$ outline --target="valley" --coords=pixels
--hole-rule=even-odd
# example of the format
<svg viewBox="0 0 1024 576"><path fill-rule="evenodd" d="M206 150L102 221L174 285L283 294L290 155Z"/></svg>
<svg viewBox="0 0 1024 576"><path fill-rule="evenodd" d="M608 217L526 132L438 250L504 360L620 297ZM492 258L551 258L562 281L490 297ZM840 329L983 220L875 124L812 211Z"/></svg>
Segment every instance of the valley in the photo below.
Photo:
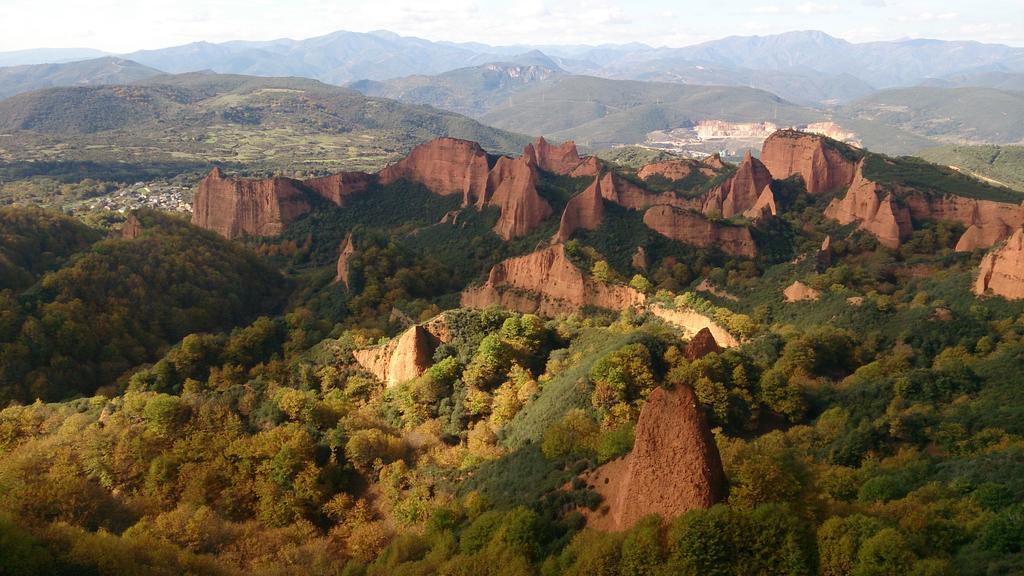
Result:
<svg viewBox="0 0 1024 576"><path fill-rule="evenodd" d="M1024 573L1024 208L1023 48L956 40L847 41L816 31L730 37L675 47L641 43L567 44L575 25L628 30L633 20L587 6L554 44L436 41L386 32L336 32L302 39L207 41L120 53L68 48L0 52L0 461L0 575L129 574L399 576L748 576L992 576ZM758 19L851 18L852 12L780 7L756 7ZM417 22L493 22L502 12L454 16L435 6L411 12ZM519 27L557 20L560 8L516 6ZM269 19L274 2L247 8Z"/></svg>

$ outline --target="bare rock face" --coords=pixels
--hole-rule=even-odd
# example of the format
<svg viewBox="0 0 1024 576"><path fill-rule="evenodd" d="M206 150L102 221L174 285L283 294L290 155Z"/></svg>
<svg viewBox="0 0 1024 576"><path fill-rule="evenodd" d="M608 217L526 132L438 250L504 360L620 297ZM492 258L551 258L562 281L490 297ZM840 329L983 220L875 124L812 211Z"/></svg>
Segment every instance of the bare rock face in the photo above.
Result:
<svg viewBox="0 0 1024 576"><path fill-rule="evenodd" d="M724 169L724 165L716 154L710 163L684 158L674 159L645 165L637 173L638 177L645 181L656 175L672 181L682 180L695 172L699 172L707 176L712 176L719 170Z"/></svg>
<svg viewBox="0 0 1024 576"><path fill-rule="evenodd" d="M743 212L744 216L752 220L757 220L774 216L778 214L777 206L774 194L769 185L763 190L753 206Z"/></svg>
<svg viewBox="0 0 1024 576"><path fill-rule="evenodd" d="M702 331L708 330L718 345L727 348L739 346L739 341L713 319L695 310L687 308L668 308L659 304L655 304L649 307L650 313L694 338Z"/></svg>
<svg viewBox="0 0 1024 576"><path fill-rule="evenodd" d="M363 172L341 172L328 176L308 179L301 181L304 185L322 197L339 206L344 206L346 199L355 194L365 191L374 180L374 176Z"/></svg>
<svg viewBox="0 0 1024 576"><path fill-rule="evenodd" d="M418 377L432 365L433 354L438 344L438 339L422 326L413 326L400 335L381 346L354 351L353 354L357 362L366 370L389 386L401 383Z"/></svg>
<svg viewBox="0 0 1024 576"><path fill-rule="evenodd" d="M501 213L494 230L497 235L506 240L523 236L534 230L542 221L552 214L552 208L536 191L537 175L534 163L526 155L515 159L500 157L488 177L487 186L486 205L499 207Z"/></svg>
<svg viewBox="0 0 1024 576"><path fill-rule="evenodd" d="M1005 240L1018 228L1024 225L1024 208L1019 204L1013 204L955 196L929 196L912 190L905 194L905 201L913 218L920 220L948 220L962 223L967 227L956 246L956 251L970 251L989 248Z"/></svg>
<svg viewBox="0 0 1024 576"><path fill-rule="evenodd" d="M876 236L882 245L895 249L912 234L911 211L902 203L897 202L892 193L883 191L878 184L863 177L862 162L856 166L854 178L845 196L841 199L833 199L825 211L825 216L833 219L842 224L857 222L858 227Z"/></svg>
<svg viewBox="0 0 1024 576"><path fill-rule="evenodd" d="M625 178L614 172L606 172L601 179L601 193L606 200L632 210L643 210L655 205L665 205L683 208L700 209L700 201L677 197L674 192L652 193L647 191Z"/></svg>
<svg viewBox="0 0 1024 576"><path fill-rule="evenodd" d="M572 171L569 175L573 177L595 177L599 175L603 169L603 165L599 158L595 156L588 156L577 166Z"/></svg>
<svg viewBox="0 0 1024 576"><path fill-rule="evenodd" d="M140 236L142 232L142 226L140 222L134 214L130 214L121 229L121 237L125 239L134 239Z"/></svg>
<svg viewBox="0 0 1024 576"><path fill-rule="evenodd" d="M720 154L716 153L706 157L701 160L701 163L715 171L723 170L726 167L724 162L721 159Z"/></svg>
<svg viewBox="0 0 1024 576"><path fill-rule="evenodd" d="M783 291L784 298L786 302L815 301L819 299L821 294L819 291L799 281L795 281Z"/></svg>
<svg viewBox="0 0 1024 576"><path fill-rule="evenodd" d="M601 178L595 178L593 183L583 192L569 200L562 214L559 229L554 238L554 242L559 243L567 241L575 231L580 229L595 230L600 226L604 215L604 203L601 191Z"/></svg>
<svg viewBox="0 0 1024 576"><path fill-rule="evenodd" d="M1018 227L1003 246L993 250L986 254L980 263L979 272L973 288L974 293L978 295L998 295L1010 300L1024 299L1024 229Z"/></svg>
<svg viewBox="0 0 1024 576"><path fill-rule="evenodd" d="M683 353L686 358L692 361L703 357L711 353L720 353L723 349L719 346L708 326L700 329L688 343Z"/></svg>
<svg viewBox="0 0 1024 576"><path fill-rule="evenodd" d="M819 194L849 186L854 177L855 161L848 159L822 136L789 130L780 130L768 137L763 144L761 160L775 179L784 179L796 174L801 175L810 194Z"/></svg>
<svg viewBox="0 0 1024 576"><path fill-rule="evenodd" d="M817 264L819 268L826 268L831 265L832 259L831 236L827 235L823 241L818 251L815 256Z"/></svg>
<svg viewBox="0 0 1024 576"><path fill-rule="evenodd" d="M379 174L379 180L382 185L387 185L401 179L417 182L438 195L460 194L463 199L463 205L470 205L486 197L487 184L490 167L487 153L475 142L446 137L436 139L416 147L404 159L383 169Z"/></svg>
<svg viewBox="0 0 1024 576"><path fill-rule="evenodd" d="M288 178L278 177L262 180L225 178L219 168L214 168L200 183L194 196L192 223L200 227L214 231L229 239L247 235L258 236L270 236L280 234L286 225L312 209L298 182Z"/></svg>
<svg viewBox="0 0 1024 576"><path fill-rule="evenodd" d="M351 256L355 251L351 232L349 232L340 247L335 282L342 282L346 288L350 288L349 281L349 277L350 271L349 260Z"/></svg>
<svg viewBox="0 0 1024 576"><path fill-rule="evenodd" d="M727 254L749 257L756 257L756 246L748 228L744 226L729 225L710 221L700 214L663 205L653 207L645 212L643 219L645 225L666 237L687 244L700 247L717 247Z"/></svg>
<svg viewBox="0 0 1024 576"><path fill-rule="evenodd" d="M595 512L585 511L589 527L609 531L626 530L646 515L657 514L666 522L689 510L709 508L723 498L724 474L719 453L693 391L685 386L670 391L659 387L653 390L642 408L636 428L634 448L627 456L609 463L584 476L584 480L603 496L606 505Z"/></svg>
<svg viewBox="0 0 1024 576"><path fill-rule="evenodd" d="M649 263L645 248L643 246L639 246L632 256L631 259L631 264L634 269L642 271L646 271L649 267Z"/></svg>
<svg viewBox="0 0 1024 576"><path fill-rule="evenodd" d="M752 157L748 150L734 176L717 188L713 190L705 197L702 210L705 214L716 212L726 218L751 210L757 203L766 189L770 192L770 187L772 175L762 162ZM774 196L771 196L770 203L774 207Z"/></svg>
<svg viewBox="0 0 1024 576"><path fill-rule="evenodd" d="M561 175L569 175L581 164L582 160L573 141L567 141L558 146L551 145L543 137L539 137L534 143L529 144L525 147L523 155L532 159L535 165L546 171Z"/></svg>
<svg viewBox="0 0 1024 576"><path fill-rule="evenodd" d="M586 306L620 310L643 304L645 299L643 294L627 286L601 283L586 277L566 256L563 244L554 244L536 252L523 256L506 260L493 267L485 284L467 289L461 294L461 306L471 308L485 308L494 304L525 313L536 313L547 316L569 313Z"/></svg>

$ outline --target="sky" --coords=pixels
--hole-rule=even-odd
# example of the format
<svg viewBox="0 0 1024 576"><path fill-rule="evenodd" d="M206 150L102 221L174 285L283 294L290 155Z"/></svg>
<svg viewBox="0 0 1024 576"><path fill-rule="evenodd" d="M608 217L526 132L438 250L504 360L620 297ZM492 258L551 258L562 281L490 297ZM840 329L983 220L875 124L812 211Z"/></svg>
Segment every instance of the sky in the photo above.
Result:
<svg viewBox="0 0 1024 576"><path fill-rule="evenodd" d="M384 29L429 39L493 44L589 44L641 42L656 46L683 46L732 35L762 35L813 29L855 42L909 38L982 41L1024 47L1024 0L668 0L580 0L573 2L549 0L374 0L370 2L345 0L25 0L0 0L0 51L40 48L89 47L117 53L179 45L197 41L262 40L281 38L305 39L339 30L364 31Z"/></svg>

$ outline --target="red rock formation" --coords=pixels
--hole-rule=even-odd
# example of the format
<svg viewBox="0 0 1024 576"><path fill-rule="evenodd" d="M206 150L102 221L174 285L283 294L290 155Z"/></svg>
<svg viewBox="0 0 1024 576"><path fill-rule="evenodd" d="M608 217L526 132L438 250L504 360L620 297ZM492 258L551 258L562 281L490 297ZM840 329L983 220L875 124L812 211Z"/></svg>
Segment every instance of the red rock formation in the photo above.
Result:
<svg viewBox="0 0 1024 576"><path fill-rule="evenodd" d="M1024 299L1024 229L1018 227L1009 238L1004 245L989 252L981 261L979 273L973 288L974 293L978 295L996 295L1012 300Z"/></svg>
<svg viewBox="0 0 1024 576"><path fill-rule="evenodd" d="M708 327L704 327L688 342L683 354L688 359L692 361L703 357L711 353L720 353L723 349L719 346L712 333Z"/></svg>
<svg viewBox="0 0 1024 576"><path fill-rule="evenodd" d="M130 214L121 229L121 237L127 239L134 239L140 236L142 232L142 225L134 214Z"/></svg>
<svg viewBox="0 0 1024 576"><path fill-rule="evenodd" d="M706 214L717 213L726 218L744 213L756 206L767 188L770 195L770 185L772 176L768 169L748 151L734 176L718 187L708 193L703 200L702 212ZM765 205L774 206L774 196L770 196L770 200L764 198L761 209L758 213L762 212Z"/></svg>
<svg viewBox="0 0 1024 576"><path fill-rule="evenodd" d="M724 475L718 450L692 390L684 385L670 391L659 387L653 390L643 407L637 423L633 450L626 457L611 462L584 476L584 480L604 497L605 505L595 512L584 510L589 527L610 531L626 530L646 515L657 514L666 522L689 510L709 508L723 497Z"/></svg>
<svg viewBox="0 0 1024 576"><path fill-rule="evenodd" d="M721 159L720 155L717 153L715 153L702 159L701 163L715 171L719 171L725 169L726 165Z"/></svg>
<svg viewBox="0 0 1024 576"><path fill-rule="evenodd" d="M603 168L602 162L595 156L587 156L570 174L571 177L595 177L599 175Z"/></svg>
<svg viewBox="0 0 1024 576"><path fill-rule="evenodd" d="M753 206L743 212L743 216L752 220L756 220L777 215L778 211L774 194L769 186L764 189Z"/></svg>
<svg viewBox="0 0 1024 576"><path fill-rule="evenodd" d="M339 257L337 261L337 269L335 281L343 283L346 288L349 288L349 260L351 256L355 251L351 232L349 232L341 245L339 252Z"/></svg>
<svg viewBox="0 0 1024 576"><path fill-rule="evenodd" d="M674 192L653 193L649 192L616 173L612 172L606 172L601 179L601 193L604 198L621 206L634 210L643 210L655 205L667 205L682 208L700 208L700 201L677 197Z"/></svg>
<svg viewBox="0 0 1024 576"><path fill-rule="evenodd" d="M842 199L836 198L831 201L825 212L825 216L837 220L840 224L858 223L858 227L876 236L881 244L890 248L896 248L912 234L911 214L905 205L896 201L892 193L884 192L878 184L865 178L862 171L863 161L856 166L854 178L846 194Z"/></svg>
<svg viewBox="0 0 1024 576"><path fill-rule="evenodd" d="M224 178L219 168L214 168L200 183L194 196L192 222L199 227L214 231L229 239L245 235L268 236L280 234L285 226L312 209L297 181L281 177L261 180Z"/></svg>
<svg viewBox="0 0 1024 576"><path fill-rule="evenodd" d="M357 362L366 370L389 386L404 382L416 378L432 365L433 354L438 344L438 339L422 326L414 326L382 346L354 351L353 354Z"/></svg>
<svg viewBox="0 0 1024 576"><path fill-rule="evenodd" d="M499 207L501 212L499 219L494 228L496 234L506 240L523 236L534 230L538 224L552 214L552 208L536 191L537 175L534 165L527 155L516 159L500 157L487 179L487 189L489 193L486 197L487 205Z"/></svg>
<svg viewBox="0 0 1024 576"><path fill-rule="evenodd" d="M655 206L645 212L643 219L645 225L666 237L687 244L700 247L717 247L727 254L749 257L756 257L756 246L748 228L744 226L729 225L710 221L700 214L667 206Z"/></svg>
<svg viewBox="0 0 1024 576"><path fill-rule="evenodd" d="M637 173L638 177L645 181L652 177L657 176L676 181L684 179L695 171L700 171L706 174L713 173L712 168L701 165L699 162L689 159L683 159L681 158L648 164L642 167Z"/></svg>
<svg viewBox="0 0 1024 576"><path fill-rule="evenodd" d="M600 226L604 215L604 206L601 191L601 182L600 178L595 178L593 183L583 192L569 200L563 212L560 222L559 230L554 237L553 241L557 243L567 241L575 231L580 229L595 230Z"/></svg>
<svg viewBox="0 0 1024 576"><path fill-rule="evenodd" d="M955 196L941 196L929 195L913 190L904 190L902 196L913 218L919 220L946 220L959 222L968 227L956 245L956 251L969 251L991 247L1008 238L1014 230L1024 225L1024 211L1020 204L1013 204Z"/></svg>
<svg viewBox="0 0 1024 576"><path fill-rule="evenodd" d="M833 143L823 136L798 132L790 130L782 130L774 133L765 140L760 159L775 179L784 179L796 174L801 175L810 194L819 194L847 187L853 179L855 163L838 151Z"/></svg>
<svg viewBox="0 0 1024 576"><path fill-rule="evenodd" d="M795 281L783 291L784 299L787 302L811 301L815 301L819 299L821 294L819 291L799 281Z"/></svg>
<svg viewBox="0 0 1024 576"><path fill-rule="evenodd" d="M477 202L486 197L488 178L490 167L487 154L477 143L451 138L439 138L416 147L403 159L379 172L379 180L383 186L402 179L418 182L437 195L462 194L463 205L469 205Z"/></svg>
<svg viewBox="0 0 1024 576"><path fill-rule="evenodd" d="M301 181L304 185L322 197L339 206L344 206L346 199L355 194L365 191L373 181L374 177L369 174L361 172L342 172L328 176L308 179Z"/></svg>
<svg viewBox="0 0 1024 576"><path fill-rule="evenodd" d="M581 164L582 160L573 141L567 141L559 146L554 146L547 142L543 137L539 137L534 143L529 144L525 147L523 155L532 159L535 165L546 171L561 175L569 175Z"/></svg>
<svg viewBox="0 0 1024 576"><path fill-rule="evenodd" d="M615 285L598 282L586 277L566 256L563 244L554 244L536 252L523 256L506 260L493 267L485 285L465 289L461 297L461 306L471 308L485 308L493 304L526 313L536 313L547 316L573 312L587 306L618 310L640 305L644 302L643 294L627 286Z"/></svg>

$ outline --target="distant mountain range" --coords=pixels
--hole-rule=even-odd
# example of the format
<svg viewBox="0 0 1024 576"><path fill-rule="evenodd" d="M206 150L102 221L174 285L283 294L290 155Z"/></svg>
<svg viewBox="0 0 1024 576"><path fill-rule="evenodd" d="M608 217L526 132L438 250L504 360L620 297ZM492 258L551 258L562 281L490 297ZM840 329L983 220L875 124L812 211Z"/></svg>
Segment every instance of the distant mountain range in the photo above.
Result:
<svg viewBox="0 0 1024 576"><path fill-rule="evenodd" d="M837 103L853 100L878 89L913 86L926 82L951 82L955 85L1020 88L1019 80L996 86L992 75L1024 74L1024 48L964 41L914 40L853 43L816 31L800 31L768 36L734 36L683 48L657 48L637 43L594 46L579 45L495 46L477 43L434 42L384 31L366 33L343 31L305 40L235 41L216 44L205 42L120 55L127 59L170 73L210 70L218 72L266 76L302 76L337 85L364 80L378 81L416 75L435 75L457 69L499 62L516 62L515 56L539 50L546 61L567 72L623 79L686 83L740 85L768 90L786 99L804 104ZM0 65L33 64L103 56L99 51L77 50L34 50L0 54Z"/></svg>
<svg viewBox="0 0 1024 576"><path fill-rule="evenodd" d="M65 63L24 65L0 68L0 99L26 92L47 88L56 87L125 84L163 74L163 72L129 60L109 56L82 61Z"/></svg>

